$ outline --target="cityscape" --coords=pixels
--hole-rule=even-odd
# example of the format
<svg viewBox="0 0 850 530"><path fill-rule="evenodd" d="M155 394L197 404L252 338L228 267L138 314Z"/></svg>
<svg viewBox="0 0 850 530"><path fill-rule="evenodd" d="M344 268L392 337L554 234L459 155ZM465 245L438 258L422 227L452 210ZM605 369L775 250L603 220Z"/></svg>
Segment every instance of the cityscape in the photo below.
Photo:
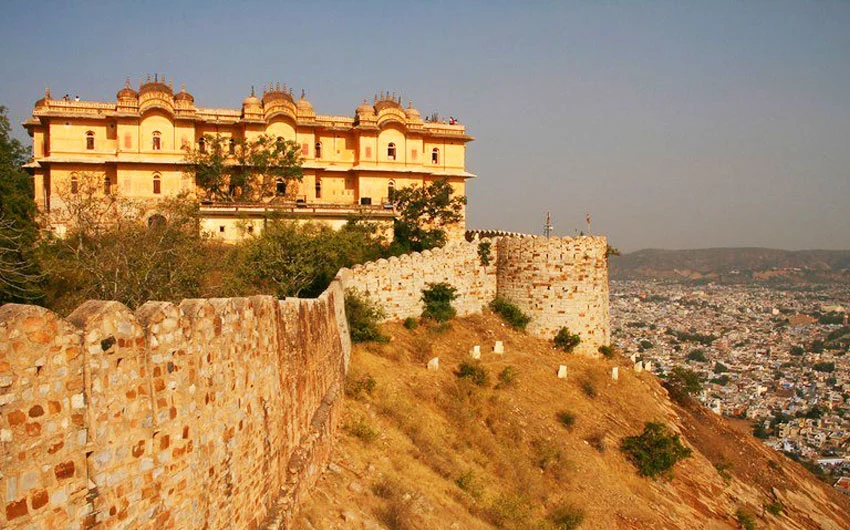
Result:
<svg viewBox="0 0 850 530"><path fill-rule="evenodd" d="M698 398L703 405L750 430L766 444L792 457L817 463L823 471L837 477L850 471L850 413L850 380L847 375L850 367L850 329L846 312L850 286L841 284L781 288L750 284L732 285L689 285L673 282L627 280L611 282L612 341L627 356L650 363L652 371L662 378L674 367L683 366L698 373L704 387Z"/></svg>

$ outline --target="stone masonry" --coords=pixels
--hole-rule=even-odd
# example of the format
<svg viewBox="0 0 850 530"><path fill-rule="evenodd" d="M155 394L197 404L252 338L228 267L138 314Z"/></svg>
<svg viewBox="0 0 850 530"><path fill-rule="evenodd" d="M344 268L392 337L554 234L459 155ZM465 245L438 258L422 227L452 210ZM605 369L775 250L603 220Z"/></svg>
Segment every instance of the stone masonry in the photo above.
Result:
<svg viewBox="0 0 850 530"><path fill-rule="evenodd" d="M8 304L0 308L0 493L3 497L0 527L36 529L230 529L285 528L304 490L315 480L329 458L350 347L339 282L335 282L316 300L257 298L186 300L179 304L148 302L134 313L117 302L88 301L65 319L39 307Z"/></svg>

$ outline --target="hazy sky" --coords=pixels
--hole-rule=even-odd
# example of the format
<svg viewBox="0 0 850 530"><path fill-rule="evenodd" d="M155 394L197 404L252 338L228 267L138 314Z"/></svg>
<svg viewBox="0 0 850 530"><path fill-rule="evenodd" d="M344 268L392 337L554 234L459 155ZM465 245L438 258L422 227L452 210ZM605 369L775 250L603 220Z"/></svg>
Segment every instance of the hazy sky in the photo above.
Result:
<svg viewBox="0 0 850 530"><path fill-rule="evenodd" d="M5 2L0 3L0 105L9 106L12 120L21 122L48 85L56 98L66 93L96 100L111 100L129 75L136 86L141 75L160 72L187 86L199 106L238 107L253 86L276 80L305 89L318 113L351 115L363 98L381 90L400 91L424 114L435 111L458 116L476 140L468 146L467 169L479 176L469 184L468 226L540 233L546 210L551 210L557 234L570 234L584 226L585 212L591 212L594 232L607 234L612 244L624 250L655 247L767 246L781 248L850 248L850 2L414 2L185 2Z"/></svg>

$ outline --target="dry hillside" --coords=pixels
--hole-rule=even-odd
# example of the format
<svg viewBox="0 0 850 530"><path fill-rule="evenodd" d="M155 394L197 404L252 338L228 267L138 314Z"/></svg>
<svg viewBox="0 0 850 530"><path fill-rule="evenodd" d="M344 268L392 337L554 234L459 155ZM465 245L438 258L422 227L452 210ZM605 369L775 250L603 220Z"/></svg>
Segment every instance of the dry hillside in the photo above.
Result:
<svg viewBox="0 0 850 530"><path fill-rule="evenodd" d="M654 376L625 368L628 361L584 358L557 352L548 343L509 329L494 315L484 315L454 320L446 330L423 326L411 331L394 322L382 328L392 338L390 343L358 345L353 352L343 416L332 462L305 504L294 527L299 529L366 528L415 529L567 528L626 529L651 528L713 529L740 528L736 515L741 509L751 515L757 528L810 529L850 529L850 503L797 464L761 445L758 441L703 409L686 410L672 403ZM623 437L641 433L645 421L661 421L683 436L693 455L675 466L673 479L643 479L618 448ZM474 344L481 344L482 364L489 376L484 387L454 374ZM505 341L506 353L501 356L490 353L496 339ZM516 377L506 385L498 375L511 366ZM439 356L439 371L426 371L426 361ZM558 364L568 365L568 379L556 378ZM620 381L611 381L611 367L620 364ZM567 427L558 417L564 411L575 420Z"/></svg>

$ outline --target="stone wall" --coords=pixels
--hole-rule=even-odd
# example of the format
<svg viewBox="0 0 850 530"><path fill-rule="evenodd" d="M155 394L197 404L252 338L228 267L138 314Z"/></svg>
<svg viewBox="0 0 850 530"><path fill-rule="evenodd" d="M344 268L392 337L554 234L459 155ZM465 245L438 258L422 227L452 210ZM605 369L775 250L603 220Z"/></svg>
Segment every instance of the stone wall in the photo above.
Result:
<svg viewBox="0 0 850 530"><path fill-rule="evenodd" d="M65 319L39 307L7 304L0 309L0 493L3 497L0 527L36 529L75 528L191 529L284 528L303 491L312 484L329 458L350 347L339 282L334 282L320 298L313 300L260 298L185 300L179 305L150 301L134 313L117 302L86 302Z"/></svg>
<svg viewBox="0 0 850 530"><path fill-rule="evenodd" d="M443 248L369 263L340 271L338 278L346 289L355 289L365 293L384 309L388 321L420 316L423 308L421 293L428 283L446 282L458 289L458 298L453 304L460 315L478 313L498 295L516 304L532 318L527 331L542 338L551 339L563 325L581 336L582 342L576 351L596 355L599 347L610 343L607 241L604 237L547 238L531 236L510 236L482 239L470 232L471 241L453 241ZM487 267L481 264L478 252L480 242L491 242L491 262Z"/></svg>
<svg viewBox="0 0 850 530"><path fill-rule="evenodd" d="M337 277L346 289L354 289L366 294L383 307L387 320L399 320L409 317L419 317L423 309L421 298L423 289L430 283L447 282L457 289L458 297L453 304L460 316L477 313L496 296L496 243L485 238L479 242L491 242L490 266L483 266L478 253L479 239L469 242L462 240L449 243L444 247L376 261L354 266L350 269L341 269Z"/></svg>
<svg viewBox="0 0 850 530"><path fill-rule="evenodd" d="M566 326L570 332L579 334L582 340L575 352L596 355L599 346L610 344L608 267L607 262L607 241L605 237L550 238L524 237L505 237L498 240L497 291L500 296L516 304L533 319L528 326L529 333L545 338L553 338L560 328Z"/></svg>

